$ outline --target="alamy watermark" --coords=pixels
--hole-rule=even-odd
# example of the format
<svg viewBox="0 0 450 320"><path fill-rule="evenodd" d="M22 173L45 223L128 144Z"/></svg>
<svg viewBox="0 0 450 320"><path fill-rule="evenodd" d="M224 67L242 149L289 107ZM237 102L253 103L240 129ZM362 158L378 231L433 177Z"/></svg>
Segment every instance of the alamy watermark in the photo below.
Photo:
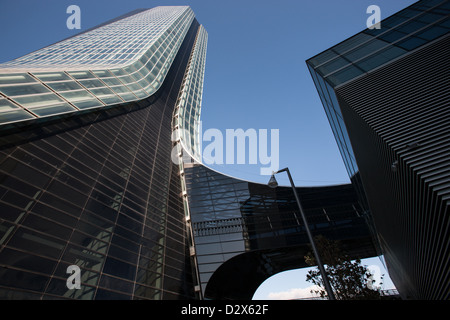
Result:
<svg viewBox="0 0 450 320"><path fill-rule="evenodd" d="M381 29L381 10L379 6L375 5L369 5L366 11L367 14L371 14L366 21L366 24L367 28L372 29Z"/></svg>
<svg viewBox="0 0 450 320"><path fill-rule="evenodd" d="M66 281L66 285L69 290L76 289L80 289L81 287L81 272L80 268L76 265L71 265L67 267L66 273L70 274Z"/></svg>
<svg viewBox="0 0 450 320"><path fill-rule="evenodd" d="M269 141L269 129L256 129L250 128L244 131L242 128L234 129L225 129L225 132L215 128L212 128L202 131L200 121L200 130L201 134L197 138L197 142L201 152L201 160L204 164L211 165L215 164L219 165L226 164L240 164L261 165L260 172L261 175L270 175L279 169L279 129L270 129L270 144ZM181 129L177 129L173 132L172 141L178 141L182 136L186 142L191 140L191 136L188 130ZM172 161L178 165L181 161L190 162L190 157L185 154L179 154L175 146L172 152Z"/></svg>
<svg viewBox="0 0 450 320"><path fill-rule="evenodd" d="M81 10L79 6L75 5L71 5L67 7L66 12L68 14L72 14L67 18L66 22L66 25L68 29L81 29Z"/></svg>

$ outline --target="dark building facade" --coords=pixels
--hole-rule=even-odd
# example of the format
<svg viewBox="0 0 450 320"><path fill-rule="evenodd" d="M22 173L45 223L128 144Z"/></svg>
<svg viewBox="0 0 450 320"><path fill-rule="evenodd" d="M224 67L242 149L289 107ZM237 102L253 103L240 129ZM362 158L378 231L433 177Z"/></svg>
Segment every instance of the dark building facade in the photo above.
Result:
<svg viewBox="0 0 450 320"><path fill-rule="evenodd" d="M371 213L382 251L391 277L403 299L450 299L449 265L450 145L450 80L449 30L450 26L450 1L420 1L382 21L380 29L367 29L308 60L307 64L317 88L350 176L359 192L361 201Z"/></svg>
<svg viewBox="0 0 450 320"><path fill-rule="evenodd" d="M204 32L189 7L163 7L145 11L141 10L66 41L75 41L85 36L91 39L104 35L125 23L130 26L132 34L144 34L132 29L142 25L155 32L154 38L149 38L139 61L122 68L104 66L101 71L98 66L72 67L67 65L57 66L57 59L49 53L54 46L75 50L64 41L45 49L52 61L40 69L32 63L39 60L34 56L22 66L20 59L4 66L0 71L1 112L0 142L0 299L192 299L200 297L195 291L196 281L189 252L189 233L186 228L184 207L178 166L172 162L172 121L179 94L186 86L183 81L193 62L192 53L202 45L199 35ZM79 266L81 285L79 289L68 288L69 265ZM109 37L112 45L124 46L123 39ZM137 45L144 40L136 37ZM24 72L22 68L30 68L31 72Z"/></svg>

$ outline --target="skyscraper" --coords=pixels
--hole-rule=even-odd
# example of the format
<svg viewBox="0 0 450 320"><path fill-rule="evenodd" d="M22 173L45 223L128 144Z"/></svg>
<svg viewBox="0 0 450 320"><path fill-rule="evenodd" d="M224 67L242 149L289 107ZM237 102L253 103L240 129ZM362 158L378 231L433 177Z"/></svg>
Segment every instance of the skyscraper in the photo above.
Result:
<svg viewBox="0 0 450 320"><path fill-rule="evenodd" d="M183 118L177 125L196 135L195 120L200 110L207 38L207 32L197 21L192 10L186 6L137 10L75 36L0 65L0 210L1 214L0 245L0 297L4 299L42 299L65 298L88 299L176 299L199 298L198 280L189 253L191 234L186 222L179 168L172 161L172 124ZM81 289L70 290L68 268L71 264L80 267ZM195 155L197 147L188 141L186 145Z"/></svg>
<svg viewBox="0 0 450 320"><path fill-rule="evenodd" d="M449 127L450 120L449 87L450 61L449 56L450 2L439 0L422 0L381 21L381 29L367 29L321 53L309 59L307 65L322 101L351 180L359 192L361 202L371 214L391 278L403 298L426 299L448 299L450 295L449 266L449 208L450 204Z"/></svg>

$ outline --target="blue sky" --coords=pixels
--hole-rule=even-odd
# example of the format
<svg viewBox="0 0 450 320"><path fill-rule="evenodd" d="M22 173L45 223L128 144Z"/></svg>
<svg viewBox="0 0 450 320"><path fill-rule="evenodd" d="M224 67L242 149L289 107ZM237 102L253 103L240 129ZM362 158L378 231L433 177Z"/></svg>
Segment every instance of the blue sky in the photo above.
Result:
<svg viewBox="0 0 450 320"><path fill-rule="evenodd" d="M347 183L349 179L318 95L305 63L307 59L359 32L366 28L367 7L374 4L380 6L382 19L416 2L411 0L314 0L270 0L190 0L178 1L128 0L124 1L110 0L69 0L9 1L1 0L0 5L0 36L3 44L0 53L0 62L5 62L58 41L137 8L149 8L160 5L190 5L200 23L204 25L209 35L202 112L202 130L210 128L224 129L278 129L280 137L280 168L288 167L297 186ZM259 175L259 165L225 165L212 167L219 171L236 177L252 181L266 183L269 177ZM66 26L67 15L66 8L73 3L81 8L81 30L69 30ZM280 279L271 288L282 292L281 284L287 282L286 291L293 286L292 277L305 278L291 273L285 280ZM281 185L289 185L285 174L276 177ZM294 285L301 288L310 285L303 282Z"/></svg>

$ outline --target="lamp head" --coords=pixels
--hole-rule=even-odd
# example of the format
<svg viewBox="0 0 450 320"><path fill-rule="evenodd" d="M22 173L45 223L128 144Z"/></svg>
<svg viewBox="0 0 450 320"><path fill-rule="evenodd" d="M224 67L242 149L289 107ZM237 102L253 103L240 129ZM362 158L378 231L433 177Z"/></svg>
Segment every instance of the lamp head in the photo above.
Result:
<svg viewBox="0 0 450 320"><path fill-rule="evenodd" d="M276 179L275 178L274 174L273 173L268 183L268 186L272 188L276 188L278 185L278 183Z"/></svg>

